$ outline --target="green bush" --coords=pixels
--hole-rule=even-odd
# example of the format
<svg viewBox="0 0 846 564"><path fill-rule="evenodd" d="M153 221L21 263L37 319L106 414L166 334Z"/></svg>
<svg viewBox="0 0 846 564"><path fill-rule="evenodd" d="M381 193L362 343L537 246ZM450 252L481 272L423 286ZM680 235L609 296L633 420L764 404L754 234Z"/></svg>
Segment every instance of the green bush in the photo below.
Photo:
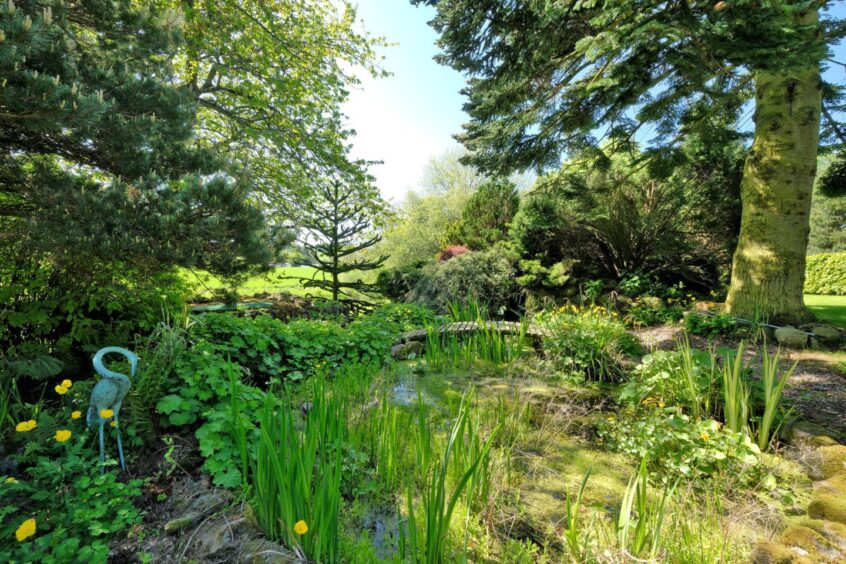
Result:
<svg viewBox="0 0 846 564"><path fill-rule="evenodd" d="M381 363L388 355L391 347L401 329L401 324L391 320L387 311L379 314L362 316L344 327L334 321L296 320L286 324L267 316L247 318L224 314L213 314L202 317L192 331L195 336L213 343L218 351L230 355L233 361L248 370L250 382L264 386L271 378L299 380L318 373L331 371L346 362Z"/></svg>
<svg viewBox="0 0 846 564"><path fill-rule="evenodd" d="M806 268L805 293L825 295L846 295L846 253L823 253L807 257Z"/></svg>
<svg viewBox="0 0 846 564"><path fill-rule="evenodd" d="M625 374L624 365L628 357L639 355L642 351L637 339L627 332L625 326L616 319L616 314L610 313L602 307L596 306L583 312L564 309L552 312L543 312L536 317L534 322L540 324L547 332L543 340L543 352L563 368L583 372L586 379L597 380L622 380Z"/></svg>
<svg viewBox="0 0 846 564"><path fill-rule="evenodd" d="M423 275L422 268L422 263L415 263L415 264L394 268L384 268L378 272L376 281L379 291L387 297L393 300L405 300L413 290Z"/></svg>
<svg viewBox="0 0 846 564"><path fill-rule="evenodd" d="M413 300L428 306L442 313L448 312L451 305L458 304L466 308L472 303L482 304L490 317L501 317L519 303L520 291L516 283L513 265L499 248L487 251L470 252L441 263L431 264L424 268L424 274L411 296Z"/></svg>
<svg viewBox="0 0 846 564"><path fill-rule="evenodd" d="M703 336L709 338L713 338L721 335L728 336L735 334L738 329L737 323L731 315L719 313L712 315L701 315L696 313L692 313L686 317L685 325L688 332L692 334Z"/></svg>

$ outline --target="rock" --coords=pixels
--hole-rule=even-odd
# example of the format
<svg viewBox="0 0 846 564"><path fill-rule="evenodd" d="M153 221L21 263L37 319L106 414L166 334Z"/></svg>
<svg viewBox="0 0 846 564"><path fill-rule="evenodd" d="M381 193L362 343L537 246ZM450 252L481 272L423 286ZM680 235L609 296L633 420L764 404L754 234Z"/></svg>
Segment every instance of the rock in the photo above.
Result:
<svg viewBox="0 0 846 564"><path fill-rule="evenodd" d="M797 446L802 445L816 447L837 445L838 441L835 437L840 438L840 434L836 432L811 422L797 419L785 426L779 434L781 439L786 442Z"/></svg>
<svg viewBox="0 0 846 564"><path fill-rule="evenodd" d="M176 533L187 527L202 517L194 512L171 520L164 525L163 529L165 533L172 534Z"/></svg>
<svg viewBox="0 0 846 564"><path fill-rule="evenodd" d="M189 537L189 550L185 553L191 555L192 559L199 560L213 557L233 548L234 542L239 532L247 524L244 518L232 520L215 521L197 529L193 537Z"/></svg>
<svg viewBox="0 0 846 564"><path fill-rule="evenodd" d="M814 519L821 519L846 525L846 471L832 476L827 480L815 483L814 490L811 501L808 507L808 516Z"/></svg>
<svg viewBox="0 0 846 564"><path fill-rule="evenodd" d="M827 479L833 477L838 474L846 474L846 446L840 445L819 447L818 451L821 457L820 466L822 476Z"/></svg>
<svg viewBox="0 0 846 564"><path fill-rule="evenodd" d="M804 332L792 326L786 326L775 329L775 338L780 345L790 348L804 348L808 342L808 335Z"/></svg>
<svg viewBox="0 0 846 564"><path fill-rule="evenodd" d="M751 564L791 564L797 562L795 558L795 554L786 547L774 542L761 542L755 548L750 557Z"/></svg>
<svg viewBox="0 0 846 564"><path fill-rule="evenodd" d="M406 360L415 358L423 352L424 347L423 343L416 341L411 341L413 342L404 343L393 346L391 350L391 356L396 360Z"/></svg>
<svg viewBox="0 0 846 564"><path fill-rule="evenodd" d="M808 326L807 327L807 331L812 333L822 342L830 344L839 341L841 334L837 328L829 325L819 324L813 324Z"/></svg>
<svg viewBox="0 0 846 564"><path fill-rule="evenodd" d="M264 539L254 539L246 544L241 551L237 561L246 564L285 564L306 562L300 559L292 552L280 544Z"/></svg>
<svg viewBox="0 0 846 564"><path fill-rule="evenodd" d="M663 309L666 307L664 300L659 297L653 296L641 296L638 301L643 305L649 308L658 310Z"/></svg>
<svg viewBox="0 0 846 564"><path fill-rule="evenodd" d="M781 544L788 547L792 552L811 557L814 562L827 561L841 561L845 557L838 544L837 535L829 536L826 532L826 523L822 521L804 520L798 524L790 525L778 539Z"/></svg>
<svg viewBox="0 0 846 564"><path fill-rule="evenodd" d="M693 310L700 313L715 312L721 311L723 304L717 302L709 301L698 301L693 304Z"/></svg>

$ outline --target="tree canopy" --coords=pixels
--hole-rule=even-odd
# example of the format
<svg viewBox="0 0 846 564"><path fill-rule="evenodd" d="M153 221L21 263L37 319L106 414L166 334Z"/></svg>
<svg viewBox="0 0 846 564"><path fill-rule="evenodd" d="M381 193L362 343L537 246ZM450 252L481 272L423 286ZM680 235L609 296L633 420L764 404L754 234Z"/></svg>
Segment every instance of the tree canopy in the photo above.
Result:
<svg viewBox="0 0 846 564"><path fill-rule="evenodd" d="M743 175L743 218L727 305L736 312L800 318L808 315L802 304L802 285L810 203L818 143L839 143L834 116L842 103L842 87L821 82L821 67L832 45L846 34L846 22L824 12L827 2L805 0L766 2L739 0L670 3L653 0L627 0L517 3L498 0L411 0L415 4L434 4L438 10L432 24L441 35L439 60L469 75L466 108L471 118L459 138L471 152L468 160L487 172L508 173L517 169L556 167L563 156L591 151L603 158L602 140L613 139L612 148L623 149L626 143L639 143L644 159L677 159L685 137L728 117L739 128L748 102L755 99L755 139ZM826 126L820 130L820 114L826 115Z"/></svg>

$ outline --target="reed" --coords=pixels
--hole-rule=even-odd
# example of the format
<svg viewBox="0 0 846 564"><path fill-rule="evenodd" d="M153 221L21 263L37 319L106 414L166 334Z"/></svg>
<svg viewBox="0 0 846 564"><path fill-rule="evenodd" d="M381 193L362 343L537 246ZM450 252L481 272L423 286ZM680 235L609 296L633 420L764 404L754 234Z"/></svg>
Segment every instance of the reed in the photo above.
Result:
<svg viewBox="0 0 846 564"><path fill-rule="evenodd" d="M749 390L744 377L745 366L743 359L745 348L745 342L741 341L733 358L727 354L722 369L723 412L725 425L729 430L740 433L748 432L749 410Z"/></svg>
<svg viewBox="0 0 846 564"><path fill-rule="evenodd" d="M617 533L619 549L626 555L636 558L648 558L654 562L663 542L663 525L667 510L667 503L674 496L675 485L665 484L659 499L649 495L648 487L647 462L645 458L640 464L638 472L630 481L624 494L617 522Z"/></svg>
<svg viewBox="0 0 846 564"><path fill-rule="evenodd" d="M763 388L764 402L764 410L757 428L757 443L762 452L767 449L773 436L777 430L775 423L778 416L785 384L796 368L798 361L786 372L779 377L780 351L776 351L771 357L764 346L762 361L762 371L761 375Z"/></svg>
<svg viewBox="0 0 846 564"><path fill-rule="evenodd" d="M261 416L260 437L251 482L257 519L265 534L273 540L281 541L311 561L320 562L335 562L339 560L338 518L341 492L342 447L345 437L346 405L328 391L323 381L315 378L311 407L307 414L304 430L300 431L294 422L299 410L287 408L277 409L277 404L269 394ZM301 520L307 525L308 531L301 535L294 527ZM283 405L290 406L290 400Z"/></svg>

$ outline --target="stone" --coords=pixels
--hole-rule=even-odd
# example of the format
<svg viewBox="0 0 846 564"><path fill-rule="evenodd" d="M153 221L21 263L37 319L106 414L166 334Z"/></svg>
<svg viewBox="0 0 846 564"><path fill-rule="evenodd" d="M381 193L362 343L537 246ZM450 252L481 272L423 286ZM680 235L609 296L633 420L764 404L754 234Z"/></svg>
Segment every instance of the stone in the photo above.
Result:
<svg viewBox="0 0 846 564"><path fill-rule="evenodd" d="M820 469L823 477L827 479L833 477L838 474L846 474L846 446L840 445L833 445L831 446L825 446L818 449L821 458L820 465Z"/></svg>
<svg viewBox="0 0 846 564"><path fill-rule="evenodd" d="M163 530L168 534L174 534L184 529L198 520L201 516L195 513L190 513L171 520L164 525Z"/></svg>
<svg viewBox="0 0 846 564"><path fill-rule="evenodd" d="M396 360L406 360L415 358L423 352L424 347L423 343L416 341L411 341L413 342L404 343L393 346L391 350L391 356Z"/></svg>
<svg viewBox="0 0 846 564"><path fill-rule="evenodd" d="M788 443L799 446L801 445L815 447L837 445L841 434L814 423L797 419L784 426L779 434L781 439Z"/></svg>
<svg viewBox="0 0 846 564"><path fill-rule="evenodd" d="M722 310L723 304L717 302L709 301L698 301L693 304L693 310L700 313L714 312L718 312Z"/></svg>
<svg viewBox="0 0 846 564"><path fill-rule="evenodd" d="M808 335L803 331L791 326L786 326L775 329L775 337L779 345L790 348L804 348L808 343Z"/></svg>
<svg viewBox="0 0 846 564"><path fill-rule="evenodd" d="M239 532L246 524L245 519L239 518L234 520L216 521L198 528L193 537L189 539L189 552L192 558L198 560L205 558L211 558L218 554L231 549Z"/></svg>
<svg viewBox="0 0 846 564"><path fill-rule="evenodd" d="M833 343L839 341L841 334L838 329L829 325L817 324L808 327L808 331L812 333L821 341L825 343Z"/></svg>
<svg viewBox="0 0 846 564"><path fill-rule="evenodd" d="M304 563L305 561L300 559L292 552L280 544L264 539L253 539L245 545L241 551L237 561L244 564L279 564Z"/></svg>
<svg viewBox="0 0 846 564"><path fill-rule="evenodd" d="M659 297L653 296L641 296L638 301L641 304L649 308L658 310L663 309L666 307L664 300Z"/></svg>
<svg viewBox="0 0 846 564"><path fill-rule="evenodd" d="M750 557L751 564L793 564L797 562L795 555L790 549L780 544L773 542L761 542L755 548Z"/></svg>

